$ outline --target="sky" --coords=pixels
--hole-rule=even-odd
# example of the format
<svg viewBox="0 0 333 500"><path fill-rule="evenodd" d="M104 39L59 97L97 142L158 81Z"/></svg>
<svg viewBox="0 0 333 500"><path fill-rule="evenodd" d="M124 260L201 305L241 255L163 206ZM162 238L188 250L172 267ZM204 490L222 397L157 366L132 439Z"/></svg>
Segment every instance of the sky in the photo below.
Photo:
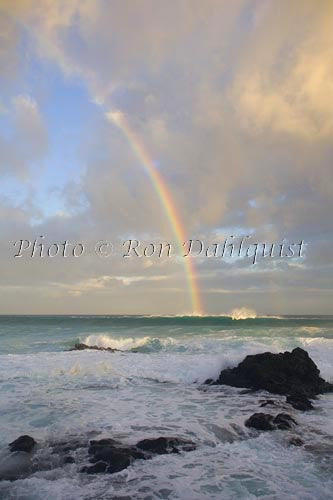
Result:
<svg viewBox="0 0 333 500"><path fill-rule="evenodd" d="M332 244L333 226L333 2L329 0L232 1L165 0L0 0L0 314L226 314L235 308L248 307L262 314L331 314L333 274ZM249 256L231 258L209 257L204 254L209 244L222 243L229 237L250 236L248 243L304 243L303 256L263 258L254 264ZM84 243L85 251L81 257L30 257L28 249L17 259L15 241L26 240L32 242L42 236L46 248L56 242ZM148 243L172 243L172 256L123 258L123 243L129 239L140 240L140 253ZM181 239L202 240L204 249L201 255L184 259L180 245ZM113 243L114 252L110 257L96 256L95 245L99 240Z"/></svg>

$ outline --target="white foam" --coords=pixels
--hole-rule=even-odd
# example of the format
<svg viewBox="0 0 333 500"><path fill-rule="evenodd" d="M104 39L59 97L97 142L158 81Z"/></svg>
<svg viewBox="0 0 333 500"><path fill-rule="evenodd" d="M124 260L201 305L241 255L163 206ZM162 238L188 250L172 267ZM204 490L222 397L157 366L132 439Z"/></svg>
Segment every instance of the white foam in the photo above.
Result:
<svg viewBox="0 0 333 500"><path fill-rule="evenodd" d="M116 496L142 499L146 497L163 498L162 489L170 491L169 498L184 500L206 500L210 499L245 500L257 498L299 500L322 500L330 498L333 487L331 474L317 455L302 448L293 448L286 446L290 433L276 432L263 434L258 437L244 426L245 418L258 410L262 394L240 394L241 390L229 387L199 386L206 378L216 378L221 369L235 365L247 355L265 351L280 352L299 345L308 351L326 379L333 380L333 340L320 337L287 337L277 330L261 332L259 337L250 336L246 330L221 332L201 335L158 339L163 348L149 353L77 351L7 355L0 356L0 395L1 401L0 448L7 449L7 443L23 434L32 435L37 441L63 439L70 435L87 436L92 432L99 432L104 436L113 436L129 443L157 435L176 435L191 439L198 443L198 449L191 453L157 457L148 461L137 461L121 474L87 477L79 473L79 466L73 464L51 471L41 471L29 478L11 483L7 481L0 482L0 499L45 500L106 500ZM327 434L332 432L333 396L324 394L315 403L317 410L303 414L287 408L300 424L295 431L314 447L325 445L329 440ZM154 337L118 337L106 334L99 336L88 335L89 344L126 350L152 344ZM281 411L285 411L285 397L274 396L281 404Z"/></svg>
<svg viewBox="0 0 333 500"><path fill-rule="evenodd" d="M122 350L129 350L141 347L150 341L150 337L146 336L142 338L137 338L129 337L125 338L119 337L114 337L107 335L102 335L90 335L86 337L83 341L83 343L89 346L95 346L106 348L110 348Z"/></svg>
<svg viewBox="0 0 333 500"><path fill-rule="evenodd" d="M248 319L253 319L257 317L257 314L255 310L246 307L243 307L239 308L235 308L231 311L230 316L233 320L238 320L243 319L241 320Z"/></svg>

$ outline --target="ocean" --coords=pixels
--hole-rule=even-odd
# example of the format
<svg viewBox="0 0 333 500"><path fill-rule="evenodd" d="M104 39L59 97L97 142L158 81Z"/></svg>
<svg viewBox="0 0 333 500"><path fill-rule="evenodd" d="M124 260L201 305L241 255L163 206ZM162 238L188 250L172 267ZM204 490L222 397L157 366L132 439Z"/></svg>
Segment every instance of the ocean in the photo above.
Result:
<svg viewBox="0 0 333 500"><path fill-rule="evenodd" d="M315 500L333 499L333 394L320 395L315 402L315 409L309 412L299 412L287 405L284 396L271 395L262 391L253 393L232 387L203 385L207 378L217 378L222 368L235 366L248 354L286 351L298 346L306 350L320 369L322 377L333 383L333 316L307 316L253 317L236 320L226 316L215 317L99 316L0 316L0 470L8 454L8 444L22 434L33 436L43 447L38 453L43 455L45 467L26 478L13 481L0 481L0 499L41 500L170 499L193 500L216 499ZM78 437L93 439L111 437L132 445L141 439L158 436L176 436L194 441L198 448L190 452L157 456L150 460L136 460L130 467L116 474L83 474L76 462L54 468L46 445L57 440L68 441ZM260 402L266 398L273 399L300 424L291 431L256 432L244 426L244 420L257 411L272 411L267 407L260 410ZM78 342L122 350L114 353L94 350L70 351ZM300 436L305 444L300 447L288 445L291 436Z"/></svg>

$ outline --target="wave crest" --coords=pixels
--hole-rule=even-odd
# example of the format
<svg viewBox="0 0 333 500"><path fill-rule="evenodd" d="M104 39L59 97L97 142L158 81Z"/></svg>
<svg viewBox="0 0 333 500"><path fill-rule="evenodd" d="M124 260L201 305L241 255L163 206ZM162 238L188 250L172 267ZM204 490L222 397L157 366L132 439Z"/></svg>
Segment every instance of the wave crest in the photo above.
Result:
<svg viewBox="0 0 333 500"><path fill-rule="evenodd" d="M242 308L235 308L231 311L230 316L233 320L250 319L254 319L258 316L257 315L256 311L252 309L244 307L240 307Z"/></svg>
<svg viewBox="0 0 333 500"><path fill-rule="evenodd" d="M160 339L147 336L139 338L129 337L117 337L117 338L107 335L100 334L98 335L90 335L86 337L83 341L83 343L89 346L96 346L106 348L110 348L117 349L122 351L126 351L137 350L144 352L145 350L150 351L157 351L164 347L169 345L173 343L173 339L169 338L164 339Z"/></svg>

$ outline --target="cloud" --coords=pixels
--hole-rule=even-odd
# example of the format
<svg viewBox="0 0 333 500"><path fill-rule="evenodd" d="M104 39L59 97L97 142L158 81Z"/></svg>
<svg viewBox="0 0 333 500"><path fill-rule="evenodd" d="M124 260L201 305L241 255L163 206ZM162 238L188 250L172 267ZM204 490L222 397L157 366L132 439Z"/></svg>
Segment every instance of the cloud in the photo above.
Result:
<svg viewBox="0 0 333 500"><path fill-rule="evenodd" d="M19 28L16 21L1 11L1 5L0 7L0 74L2 79L8 84L12 78L16 77L16 72L19 60L17 48L19 40Z"/></svg>
<svg viewBox="0 0 333 500"><path fill-rule="evenodd" d="M273 241L283 237L307 240L309 244L306 266L260 267L260 272L247 272L242 261L232 268L215 261L198 262L200 284L207 299L206 307L215 312L232 309L236 294L253 308L278 308L309 307L306 284L310 277L319 289L327 290L327 276L315 269L327 269L331 259L333 194L332 163L333 96L332 1L305 0L289 2L216 1L138 2L113 2L77 0L30 0L12 2L6 0L2 2L3 16L0 27L4 48L0 54L4 74L15 81L11 95L7 91L3 104L7 112L0 116L9 133L1 135L1 174L32 182L34 169L45 158L53 116L40 104L48 101L48 79L37 85L38 76L53 74L54 67L61 72L64 82L73 91L77 82L88 90L90 100L96 104L98 117L77 126L85 130L77 147L80 172L69 171L69 180L58 195L64 206L56 216L42 219L32 228L29 221L38 208L31 203L15 208L9 199L2 200L3 237L7 241L37 232L58 239L66 237L78 240L121 239L125 234L138 238L173 240L174 234L159 197L121 130L116 126L119 116L125 114L135 132L145 146L172 193L174 206L189 236L212 240L220 228L251 228L258 237ZM150 306L162 312L188 310L188 293L184 271L177 262L133 261L125 265L120 259L108 262L89 259L72 265L65 263L17 265L3 257L5 283L45 286L39 297L41 309L53 306L70 312L71 305L83 310L92 304L96 311L113 310L149 311ZM24 67L35 67L35 79L25 73ZM300 293L298 300L291 296L296 285ZM54 288L58 288L58 303L54 306ZM57 159L66 153L58 144ZM27 41L26 52L22 51L22 37ZM231 300L223 290L234 290ZM16 234L11 226L20 220Z"/></svg>
<svg viewBox="0 0 333 500"><path fill-rule="evenodd" d="M108 288L118 282L125 286L128 286L134 283L143 282L158 282L167 279L167 276L162 275L148 276L143 275L141 276L137 275L123 276L116 276L105 275L86 279L73 284L56 283L50 283L50 285L56 287L67 290L69 295L79 296L85 293L107 290Z"/></svg>
<svg viewBox="0 0 333 500"><path fill-rule="evenodd" d="M11 133L0 135L0 146L2 152L0 162L0 169L4 175L16 175L22 180L31 174L31 167L36 166L47 152L48 138L46 127L37 103L31 96L25 95L17 95L12 100L10 109L12 120Z"/></svg>
<svg viewBox="0 0 333 500"><path fill-rule="evenodd" d="M40 157L45 153L47 144L47 132L37 103L34 99L27 95L18 95L13 99L15 122L17 133L16 140L21 150L23 150L25 155L32 158Z"/></svg>
<svg viewBox="0 0 333 500"><path fill-rule="evenodd" d="M297 17L301 27L304 22L304 37L295 41L290 24L280 20L281 15L275 18L281 30L279 34L279 44L266 44L267 34L265 21L258 27L258 32L253 35L253 48L258 47L258 53L267 52L262 62L250 59L241 66L233 86L231 97L242 125L248 129L258 133L267 130L272 132L289 134L312 140L329 140L333 130L333 51L331 21L333 14L333 6L331 2L323 2L319 10L317 2L298 3ZM276 4L265 16L268 25L273 24L273 17L279 8ZM289 15L286 8L282 15Z"/></svg>

